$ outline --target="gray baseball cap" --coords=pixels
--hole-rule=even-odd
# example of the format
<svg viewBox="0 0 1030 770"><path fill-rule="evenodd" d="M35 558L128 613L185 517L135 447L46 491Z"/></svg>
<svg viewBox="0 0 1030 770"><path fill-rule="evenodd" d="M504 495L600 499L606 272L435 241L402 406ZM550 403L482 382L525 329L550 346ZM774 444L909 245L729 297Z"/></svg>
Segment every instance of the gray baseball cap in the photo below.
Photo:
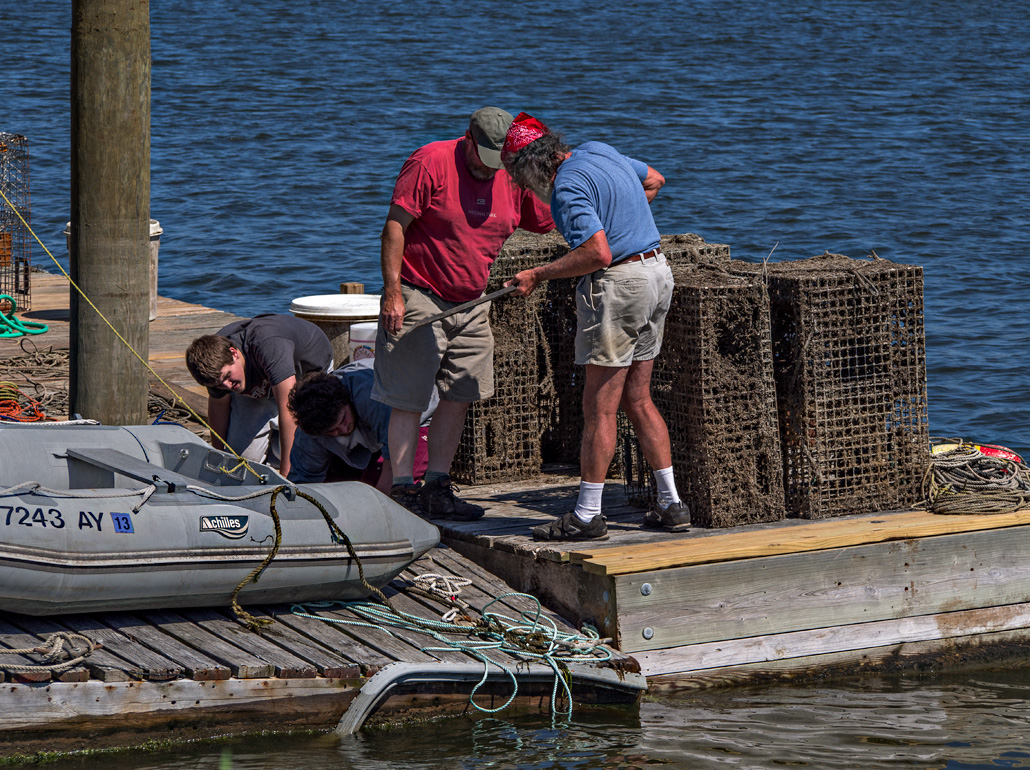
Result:
<svg viewBox="0 0 1030 770"><path fill-rule="evenodd" d="M499 108L487 106L480 109L473 113L470 120L470 130L477 146L480 159L486 166L496 169L502 169L501 152L507 131L513 121L513 115Z"/></svg>

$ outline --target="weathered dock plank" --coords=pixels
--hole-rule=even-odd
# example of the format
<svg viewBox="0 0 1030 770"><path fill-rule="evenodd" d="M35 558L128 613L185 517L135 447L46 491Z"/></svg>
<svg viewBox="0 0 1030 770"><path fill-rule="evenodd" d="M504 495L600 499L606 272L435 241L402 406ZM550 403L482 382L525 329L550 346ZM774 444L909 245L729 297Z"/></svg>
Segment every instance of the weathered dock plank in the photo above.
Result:
<svg viewBox="0 0 1030 770"><path fill-rule="evenodd" d="M620 649L634 654L642 650L718 640L931 615L958 610L1013 605L1030 596L1030 565L1023 556L1030 550L1030 527L974 531L964 534L907 539L881 543L628 574L614 579L619 599Z"/></svg>
<svg viewBox="0 0 1030 770"><path fill-rule="evenodd" d="M847 517L814 522L796 520L783 522L784 526L726 533L710 532L708 537L680 538L645 545L632 544L609 547L603 546L571 549L570 559L589 571L605 574L622 574L702 563L772 556L782 554L843 548L855 545L1022 526L1030 523L1030 511L1007 514L942 516L922 511L906 511Z"/></svg>
<svg viewBox="0 0 1030 770"><path fill-rule="evenodd" d="M115 613L105 613L97 617L107 625L129 638L156 651L181 666L185 677L198 681L223 680L230 678L231 672L228 666L223 665L192 647L183 643L157 626L152 625L132 615Z"/></svg>
<svg viewBox="0 0 1030 770"><path fill-rule="evenodd" d="M242 679L255 679L271 677L275 671L272 664L219 637L176 613L168 611L149 611L138 614L142 619L158 627L164 632L184 644L198 650L230 669L233 678Z"/></svg>
<svg viewBox="0 0 1030 770"><path fill-rule="evenodd" d="M872 651L898 647L907 644L976 638L983 635L1009 632L1008 639L1030 640L1030 604L1023 603L1000 608L995 607L824 628L740 639L637 652L633 655L645 669L667 671L662 680L668 682L698 672L760 664L778 663L781 670L788 669L790 660L835 655L837 661L853 660Z"/></svg>
<svg viewBox="0 0 1030 770"><path fill-rule="evenodd" d="M98 618L85 615L69 615L62 618L62 623L72 630L90 639L103 645L104 650L130 663L133 671L138 672L140 678L153 681L157 681L178 678L184 675L184 668L168 658L133 640L102 622Z"/></svg>
<svg viewBox="0 0 1030 770"><path fill-rule="evenodd" d="M338 625L286 611L274 612L277 622L295 630L314 642L326 646L348 660L357 668L356 672L349 667L340 675L344 678L352 678L358 675L369 676L396 659L367 646L342 630Z"/></svg>
<svg viewBox="0 0 1030 770"><path fill-rule="evenodd" d="M106 682L119 682L145 679L145 671L138 666L106 650L101 649L93 652L82 664L89 672L91 677ZM49 618L34 617L21 615L5 614L7 621L27 633L35 635L39 640L44 640L52 634L56 633L72 631L70 627Z"/></svg>
<svg viewBox="0 0 1030 770"><path fill-rule="evenodd" d="M314 666L319 675L331 678L352 678L360 675L360 667L333 650L313 642L307 637L286 624L276 621L279 616L291 614L287 611L280 613L260 608L256 608L250 612L257 618L267 619L273 621L261 630L260 635L264 638L274 642L295 656Z"/></svg>
<svg viewBox="0 0 1030 770"><path fill-rule="evenodd" d="M314 666L279 645L272 639L251 631L239 623L214 610L204 608L183 610L181 613L184 619L264 661L272 666L272 675L279 678L311 678L316 676L317 672Z"/></svg>

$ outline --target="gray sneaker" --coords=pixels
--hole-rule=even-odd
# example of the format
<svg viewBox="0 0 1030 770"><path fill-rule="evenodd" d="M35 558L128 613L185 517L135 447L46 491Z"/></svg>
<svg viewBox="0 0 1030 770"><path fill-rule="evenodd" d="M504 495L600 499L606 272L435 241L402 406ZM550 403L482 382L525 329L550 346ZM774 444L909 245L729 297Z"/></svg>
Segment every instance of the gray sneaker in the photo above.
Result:
<svg viewBox="0 0 1030 770"><path fill-rule="evenodd" d="M664 510L656 500L644 516L643 525L649 528L658 529L670 532L680 532L688 530L691 525L691 519L689 507L681 502L672 503Z"/></svg>
<svg viewBox="0 0 1030 770"><path fill-rule="evenodd" d="M531 530L534 540L557 541L598 540L608 540L608 534L605 520L602 515L595 516L589 523L582 522L575 514L574 510L565 514L546 525L537 526Z"/></svg>
<svg viewBox="0 0 1030 770"><path fill-rule="evenodd" d="M466 502L457 497L455 493L457 489L451 481L450 477L445 475L423 485L421 493L421 499L423 514L426 518L433 518L460 521L475 521L482 517L486 511L483 507Z"/></svg>
<svg viewBox="0 0 1030 770"><path fill-rule="evenodd" d="M421 498L421 487L416 484L400 484L392 486L389 493L389 497L413 513L423 517Z"/></svg>

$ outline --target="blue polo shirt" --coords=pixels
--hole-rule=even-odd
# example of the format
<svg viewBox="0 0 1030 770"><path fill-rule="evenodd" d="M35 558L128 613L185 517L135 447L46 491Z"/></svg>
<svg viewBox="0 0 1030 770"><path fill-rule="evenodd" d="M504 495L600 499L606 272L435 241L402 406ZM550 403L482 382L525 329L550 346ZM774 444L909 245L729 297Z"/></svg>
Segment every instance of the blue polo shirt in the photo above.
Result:
<svg viewBox="0 0 1030 770"><path fill-rule="evenodd" d="M647 173L647 164L623 155L605 143L593 141L578 146L558 168L551 200L552 218L571 248L577 248L600 230L604 231L613 256L613 264L627 257L659 247L660 236L642 185Z"/></svg>

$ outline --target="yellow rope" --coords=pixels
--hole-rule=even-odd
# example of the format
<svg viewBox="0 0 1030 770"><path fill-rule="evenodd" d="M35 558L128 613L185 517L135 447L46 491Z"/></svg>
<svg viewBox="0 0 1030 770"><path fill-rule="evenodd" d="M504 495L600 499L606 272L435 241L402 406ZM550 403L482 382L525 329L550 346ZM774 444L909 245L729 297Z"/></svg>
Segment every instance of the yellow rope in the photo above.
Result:
<svg viewBox="0 0 1030 770"><path fill-rule="evenodd" d="M118 338L144 366L150 374L168 390L173 395L173 404L179 404L184 408L202 425L210 431L211 435L221 441L226 450L230 452L240 461L238 465L225 472L230 473L244 467L256 476L260 476L249 464L246 459L232 449L223 437L218 434L196 411L192 409L171 385L164 380L132 346L111 323L76 283L64 269L18 210L1 189L0 195L32 236L43 249L77 293L81 296Z"/></svg>

